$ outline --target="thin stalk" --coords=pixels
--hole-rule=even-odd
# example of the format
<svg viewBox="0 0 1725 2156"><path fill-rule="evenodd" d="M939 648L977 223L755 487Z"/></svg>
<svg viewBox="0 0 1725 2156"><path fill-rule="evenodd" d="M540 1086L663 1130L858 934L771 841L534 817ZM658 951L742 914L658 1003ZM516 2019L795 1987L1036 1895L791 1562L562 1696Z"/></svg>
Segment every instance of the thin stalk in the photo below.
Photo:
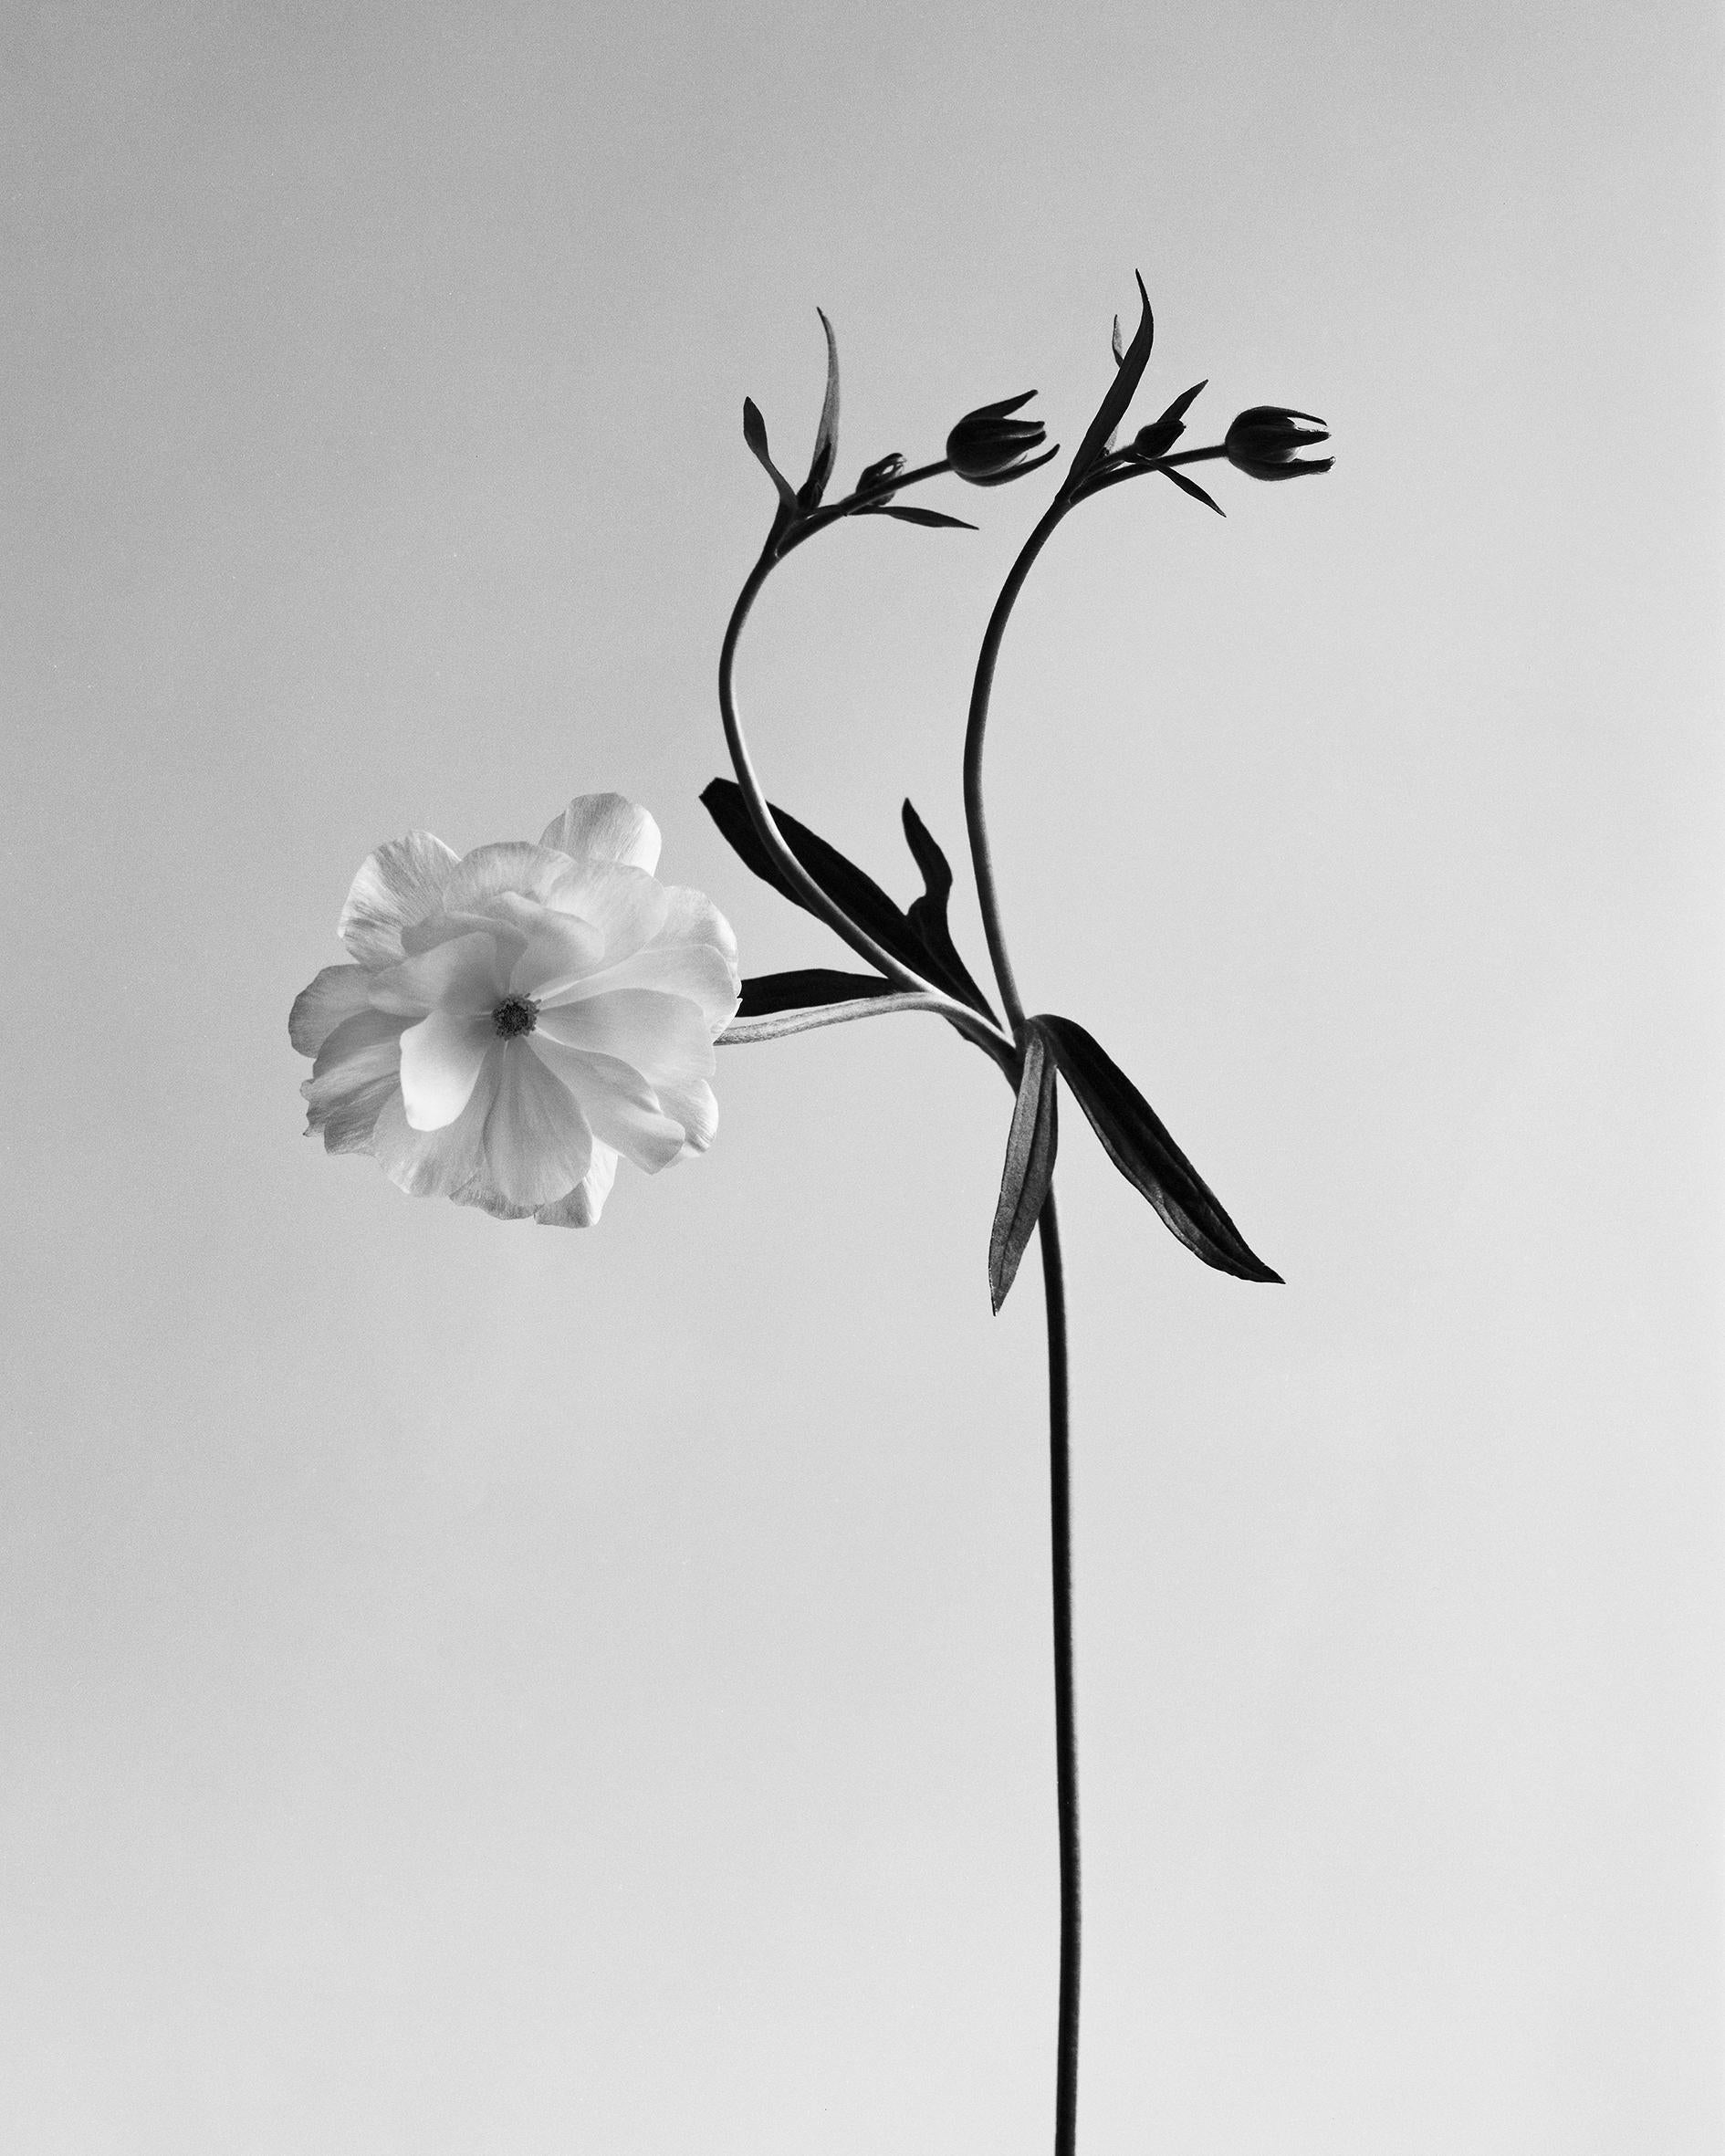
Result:
<svg viewBox="0 0 1725 2156"><path fill-rule="evenodd" d="M1072 505L1064 496L1057 496L1026 541L1002 588L987 627L978 657L969 708L964 753L963 783L967 826L985 936L1009 1025L1016 1035L1025 1015L1005 941L994 875L982 787L983 751L993 682L1001 642L1015 602L1040 549Z"/></svg>
<svg viewBox="0 0 1725 2156"><path fill-rule="evenodd" d="M1082 1910L1074 1676L1067 1338L1062 1262L1054 1196L1051 1188L1039 1219L1049 1350L1051 1534L1060 1873L1061 1933L1058 2000L1055 2156L1075 2156L1079 2045Z"/></svg>
<svg viewBox="0 0 1725 2156"><path fill-rule="evenodd" d="M988 1020L948 995L875 942L821 888L799 862L779 831L753 766L736 705L734 687L735 658L741 633L754 602L777 561L770 547L762 553L743 585L727 627L719 660L718 688L721 717L733 766L755 829L779 874L807 905L869 963L907 992L932 1000L923 1007L937 1009L956 1029L986 1051L1004 1070L1017 1063L1017 1047Z"/></svg>

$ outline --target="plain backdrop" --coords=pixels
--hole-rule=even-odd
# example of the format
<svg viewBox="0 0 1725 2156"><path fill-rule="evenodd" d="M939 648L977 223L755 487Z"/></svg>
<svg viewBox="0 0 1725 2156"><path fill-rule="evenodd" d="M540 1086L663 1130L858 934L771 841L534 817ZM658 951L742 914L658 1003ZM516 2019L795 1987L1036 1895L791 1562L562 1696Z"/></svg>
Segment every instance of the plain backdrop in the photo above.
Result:
<svg viewBox="0 0 1725 2156"><path fill-rule="evenodd" d="M372 845L417 825L459 848L534 833L573 793L614 787L647 803L665 834L663 868L728 913L749 971L845 961L838 945L754 882L695 797L722 766L714 659L772 495L738 428L751 393L799 467L824 358L816 305L837 327L845 385L839 477L891 450L934 456L972 404L1034 387L1056 438L1074 445L1140 268L1158 312L1137 419L1207 377L1189 443L1263 401L1322 413L1334 473L1268 487L1215 466L1227 521L1145 483L1076 517L1049 549L1014 620L990 736L996 848L1019 979L1132 1071L1286 1288L1205 1271L1169 1239L1068 1106L1061 1183L1073 1316L1079 1686L1089 1895L1081 2147L1187 2156L1703 2156L1720 2146L1720 59L1699 3L7 5L3 8L5 1435L0 1450L0 2140L24 2156L877 2156L1050 2145L1056 1918L1040 1290L1034 1258L998 1321L984 1261L1010 1100L982 1057L925 1017L725 1052L714 1150L653 1181L624 1169L602 1226L581 1236L424 1203L303 1136L286 1017ZM1050 476L984 494L945 479L922 497L981 534L846 526L800 553L768 590L741 660L754 744L775 796L909 897L906 793L956 856L968 670L993 596Z"/></svg>

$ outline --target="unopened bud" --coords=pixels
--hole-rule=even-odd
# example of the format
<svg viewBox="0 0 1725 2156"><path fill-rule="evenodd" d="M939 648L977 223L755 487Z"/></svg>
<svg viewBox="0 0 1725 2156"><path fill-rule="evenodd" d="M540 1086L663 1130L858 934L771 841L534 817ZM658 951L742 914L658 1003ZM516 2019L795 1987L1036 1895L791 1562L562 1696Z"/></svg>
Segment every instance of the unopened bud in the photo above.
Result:
<svg viewBox="0 0 1725 2156"><path fill-rule="evenodd" d="M1230 426L1224 442L1228 460L1238 468L1259 479L1277 480L1330 470L1333 458L1302 458L1296 454L1300 449L1330 439L1322 421L1286 408L1260 406L1239 413Z"/></svg>
<svg viewBox="0 0 1725 2156"><path fill-rule="evenodd" d="M1025 459L1045 441L1046 429L1040 422L1017 420L1009 416L1036 394L1034 391L974 410L959 421L947 438L945 455L957 475L978 485L1000 484L1032 467Z"/></svg>

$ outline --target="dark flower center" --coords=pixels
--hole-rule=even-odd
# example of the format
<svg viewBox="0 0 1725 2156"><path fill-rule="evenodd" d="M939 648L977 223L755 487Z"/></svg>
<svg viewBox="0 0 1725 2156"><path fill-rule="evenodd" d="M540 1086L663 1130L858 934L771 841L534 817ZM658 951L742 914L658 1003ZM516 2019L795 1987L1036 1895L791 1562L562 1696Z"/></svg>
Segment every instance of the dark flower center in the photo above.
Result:
<svg viewBox="0 0 1725 2156"><path fill-rule="evenodd" d="M494 1029L497 1036L506 1040L529 1033L535 1029L538 1007L536 1002L528 999L512 996L503 1000L496 1009L493 1015Z"/></svg>

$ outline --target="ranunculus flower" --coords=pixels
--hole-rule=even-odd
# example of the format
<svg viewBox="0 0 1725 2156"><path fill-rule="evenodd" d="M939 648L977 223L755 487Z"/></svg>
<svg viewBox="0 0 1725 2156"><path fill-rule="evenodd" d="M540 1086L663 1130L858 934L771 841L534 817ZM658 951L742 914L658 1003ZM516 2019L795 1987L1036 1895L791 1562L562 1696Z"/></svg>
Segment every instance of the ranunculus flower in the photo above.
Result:
<svg viewBox="0 0 1725 2156"><path fill-rule="evenodd" d="M549 1225L587 1226L598 1220L622 1155L650 1174L709 1145L716 1126L713 1041L738 1008L739 986L733 931L704 895L654 879L662 836L650 814L618 794L580 796L535 843L487 844L463 857L423 831L379 848L359 870L337 927L355 963L324 968L295 1001L288 1023L292 1046L316 1062L302 1091L329 1152L370 1152L402 1188Z"/></svg>

